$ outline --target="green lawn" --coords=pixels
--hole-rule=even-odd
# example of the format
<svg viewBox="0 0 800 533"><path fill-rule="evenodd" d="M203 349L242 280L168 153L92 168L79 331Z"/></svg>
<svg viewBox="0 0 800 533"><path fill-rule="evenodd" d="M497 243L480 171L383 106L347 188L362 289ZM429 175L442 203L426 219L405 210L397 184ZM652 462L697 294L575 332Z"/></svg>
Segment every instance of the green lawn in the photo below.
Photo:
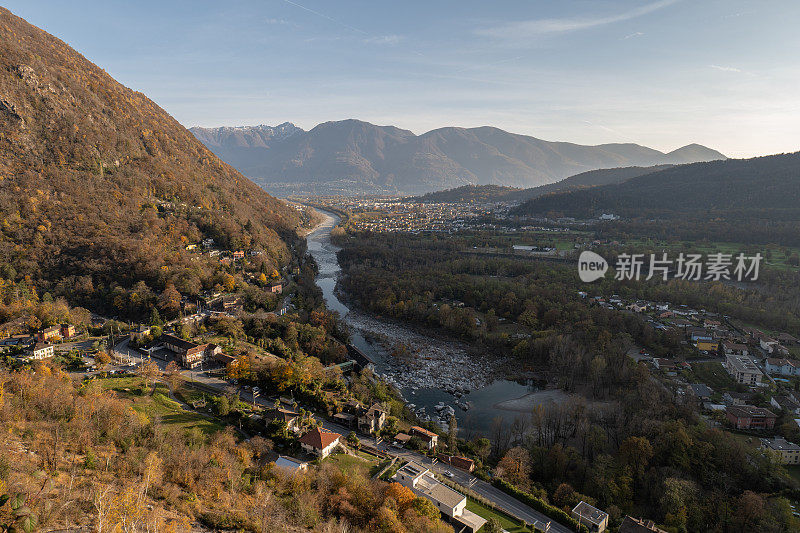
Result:
<svg viewBox="0 0 800 533"><path fill-rule="evenodd" d="M397 460L394 465L385 472L381 477L384 481L389 481L395 474L406 462L402 460Z"/></svg>
<svg viewBox="0 0 800 533"><path fill-rule="evenodd" d="M757 251L762 253L762 265L781 270L797 270L798 266L790 265L782 247L768 246L755 250L752 245L729 242L707 242L691 241L688 246L682 241L672 242L660 241L656 239L630 239L624 242L625 245L639 248L664 249L670 254L676 254L680 252L695 252L704 254L721 253L736 255L741 252L748 256L752 255ZM789 255L800 253L800 249L788 247ZM766 250L770 251L771 259L766 259Z"/></svg>
<svg viewBox="0 0 800 533"><path fill-rule="evenodd" d="M725 370L720 362L705 362L703 363L692 363L692 373L698 381L696 382L704 383L710 387L716 392L732 391L736 389L736 383Z"/></svg>
<svg viewBox="0 0 800 533"><path fill-rule="evenodd" d="M800 482L800 465L787 465L785 467L790 476L799 482Z"/></svg>
<svg viewBox="0 0 800 533"><path fill-rule="evenodd" d="M209 435L223 429L224 425L214 419L206 417L192 411L187 411L177 402L169 398L166 385L158 383L154 394L150 395L148 390L145 394L141 394L143 379L137 376L101 379L99 383L106 389L113 390L121 397L132 400L132 408L146 415L151 418L158 417L164 424L177 426L184 429L198 428L205 434Z"/></svg>
<svg viewBox="0 0 800 533"><path fill-rule="evenodd" d="M365 459L360 456L356 457L342 453L338 453L327 457L323 461L331 463L337 466L341 470L346 473L350 473L366 475L374 463Z"/></svg>
<svg viewBox="0 0 800 533"><path fill-rule="evenodd" d="M466 509L482 517L487 520L494 518L500 522L502 528L512 533L521 533L530 532L530 529L524 529L519 521L500 511L494 510L470 498L468 498Z"/></svg>

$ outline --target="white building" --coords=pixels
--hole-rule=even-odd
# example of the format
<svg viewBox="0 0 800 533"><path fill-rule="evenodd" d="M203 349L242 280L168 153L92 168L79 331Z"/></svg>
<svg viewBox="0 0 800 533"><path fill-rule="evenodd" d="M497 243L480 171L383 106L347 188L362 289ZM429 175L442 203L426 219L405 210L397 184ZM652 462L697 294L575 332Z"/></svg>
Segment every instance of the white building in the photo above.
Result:
<svg viewBox="0 0 800 533"><path fill-rule="evenodd" d="M409 462L397 471L392 479L411 490L419 496L424 497L431 501L443 515L457 524L456 530L471 533L475 533L486 523L485 519L466 509L467 497L439 482L428 469L415 462Z"/></svg>
<svg viewBox="0 0 800 533"><path fill-rule="evenodd" d="M768 374L775 374L785 376L793 376L800 375L800 361L798 361L780 358L767 358L765 362L765 369Z"/></svg>
<svg viewBox="0 0 800 533"><path fill-rule="evenodd" d="M738 383L754 386L760 385L763 374L761 371L749 357L737 355L729 354L726 357L726 361L723 365L727 371L734 379Z"/></svg>
<svg viewBox="0 0 800 533"><path fill-rule="evenodd" d="M608 514L594 507L583 501L580 501L571 512L572 516L579 522L584 525L593 533L602 533L608 526Z"/></svg>
<svg viewBox="0 0 800 533"><path fill-rule="evenodd" d="M302 449L311 454L316 455L322 458L326 457L335 450L340 443L341 434L326 431L317 427L302 436L299 440Z"/></svg>
<svg viewBox="0 0 800 533"><path fill-rule="evenodd" d="M800 463L800 446L780 437L775 437L771 439L765 438L761 438L761 448L770 452L778 456L782 464L796 465Z"/></svg>
<svg viewBox="0 0 800 533"><path fill-rule="evenodd" d="M37 343L27 351L26 359L36 360L40 360L52 357L54 356L54 345L41 343Z"/></svg>

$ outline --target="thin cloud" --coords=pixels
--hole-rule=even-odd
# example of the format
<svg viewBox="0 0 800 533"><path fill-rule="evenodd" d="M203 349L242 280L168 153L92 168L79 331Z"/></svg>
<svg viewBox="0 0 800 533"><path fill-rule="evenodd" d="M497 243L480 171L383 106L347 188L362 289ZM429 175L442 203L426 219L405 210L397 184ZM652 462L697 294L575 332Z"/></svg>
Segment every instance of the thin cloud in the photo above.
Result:
<svg viewBox="0 0 800 533"><path fill-rule="evenodd" d="M634 32L623 37L624 41L625 40L633 38L637 38L642 36L645 34L642 32Z"/></svg>
<svg viewBox="0 0 800 533"><path fill-rule="evenodd" d="M363 42L367 44L390 45L390 46L399 44L402 40L402 37L397 35L380 35L378 36L374 36L363 39Z"/></svg>
<svg viewBox="0 0 800 533"><path fill-rule="evenodd" d="M482 36L506 40L519 40L538 35L549 35L583 30L629 20L640 17L675 4L682 0L660 0L619 14L601 17L585 17L538 19L509 23L487 28L478 29L475 33Z"/></svg>
<svg viewBox="0 0 800 533"><path fill-rule="evenodd" d="M738 73L742 73L743 71L741 69L733 67L727 66L714 65L710 65L710 68L720 71L725 72Z"/></svg>
<svg viewBox="0 0 800 533"><path fill-rule="evenodd" d="M318 11L312 9L297 3L290 0L282 0L286 3L296 7L303 10L316 16L327 20L352 31L366 35L369 35L368 32L352 26Z"/></svg>

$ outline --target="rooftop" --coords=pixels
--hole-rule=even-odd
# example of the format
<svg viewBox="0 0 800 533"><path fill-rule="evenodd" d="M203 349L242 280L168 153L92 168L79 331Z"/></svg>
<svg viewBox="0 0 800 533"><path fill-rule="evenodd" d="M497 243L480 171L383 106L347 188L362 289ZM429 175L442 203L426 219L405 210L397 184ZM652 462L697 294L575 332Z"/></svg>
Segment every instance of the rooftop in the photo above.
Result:
<svg viewBox="0 0 800 533"><path fill-rule="evenodd" d="M700 397L709 397L713 394L713 390L705 384L701 383L697 383L691 384L689 386L694 394Z"/></svg>
<svg viewBox="0 0 800 533"><path fill-rule="evenodd" d="M749 357L730 354L726 356L726 363L731 366L736 372L749 373L761 375L761 371Z"/></svg>
<svg viewBox="0 0 800 533"><path fill-rule="evenodd" d="M626 515L619 529L619 533L666 533L665 531L657 527L652 520L636 519Z"/></svg>
<svg viewBox="0 0 800 533"><path fill-rule="evenodd" d="M418 426L413 426L409 429L413 432L429 438L432 438L437 436L436 434L428 430Z"/></svg>
<svg viewBox="0 0 800 533"><path fill-rule="evenodd" d="M421 477L416 484L415 488L430 498L450 508L453 508L460 504L466 497L443 484L428 474Z"/></svg>
<svg viewBox="0 0 800 533"><path fill-rule="evenodd" d="M290 457L280 456L275 462L275 466L279 467L291 469L299 469L304 467L308 464L306 463Z"/></svg>
<svg viewBox="0 0 800 533"><path fill-rule="evenodd" d="M459 516L455 517L457 521L469 527L473 531L477 531L488 521L480 516L466 509L465 508Z"/></svg>
<svg viewBox="0 0 800 533"><path fill-rule="evenodd" d="M794 443L790 442L783 438L779 437L775 437L771 439L765 438L761 438L762 446L769 449L777 451L800 451L800 446Z"/></svg>
<svg viewBox="0 0 800 533"><path fill-rule="evenodd" d="M409 462L397 471L398 473L402 473L411 477L414 478L428 471L428 469L417 463L413 462Z"/></svg>
<svg viewBox="0 0 800 533"><path fill-rule="evenodd" d="M320 450L324 449L341 437L340 434L323 430L319 428L315 428L299 438L299 442Z"/></svg>
<svg viewBox="0 0 800 533"><path fill-rule="evenodd" d="M580 501L572 511L573 514L589 521L594 524L600 525L601 524L608 519L608 514L594 507L583 501Z"/></svg>
<svg viewBox="0 0 800 533"><path fill-rule="evenodd" d="M767 364L774 366L785 366L800 367L800 361L791 360L784 358L768 358L766 361Z"/></svg>
<svg viewBox="0 0 800 533"><path fill-rule="evenodd" d="M776 415L767 409L749 405L740 405L736 406L731 406L726 409L728 413L734 416L742 418L753 417L769 417L776 418Z"/></svg>
<svg viewBox="0 0 800 533"><path fill-rule="evenodd" d="M159 342L163 342L177 347L181 349L188 350L197 347L198 345L192 342L185 340L173 335L169 334L162 334L160 338L159 337Z"/></svg>

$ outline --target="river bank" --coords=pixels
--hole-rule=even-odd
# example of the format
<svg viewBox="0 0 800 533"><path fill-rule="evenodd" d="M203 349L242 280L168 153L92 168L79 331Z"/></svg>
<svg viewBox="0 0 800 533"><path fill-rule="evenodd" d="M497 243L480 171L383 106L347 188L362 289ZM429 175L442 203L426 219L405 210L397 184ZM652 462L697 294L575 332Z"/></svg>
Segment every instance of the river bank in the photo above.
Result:
<svg viewBox="0 0 800 533"><path fill-rule="evenodd" d="M433 335L353 309L345 303L336 290L337 281L341 271L336 254L339 249L330 239L330 233L340 220L337 214L316 209L324 218L307 236L308 248L318 265L317 284L321 289L328 308L339 313L351 331L353 344L375 361L375 371L381 378L394 385L401 393L409 406L421 420L433 420L445 430L451 416L455 416L461 428L488 436L494 419L498 417L510 424L515 418L526 417L535 404L565 400L556 391L541 390L533 380L512 381L500 378L508 368L508 362L496 354L480 353L464 343L438 335Z"/></svg>

